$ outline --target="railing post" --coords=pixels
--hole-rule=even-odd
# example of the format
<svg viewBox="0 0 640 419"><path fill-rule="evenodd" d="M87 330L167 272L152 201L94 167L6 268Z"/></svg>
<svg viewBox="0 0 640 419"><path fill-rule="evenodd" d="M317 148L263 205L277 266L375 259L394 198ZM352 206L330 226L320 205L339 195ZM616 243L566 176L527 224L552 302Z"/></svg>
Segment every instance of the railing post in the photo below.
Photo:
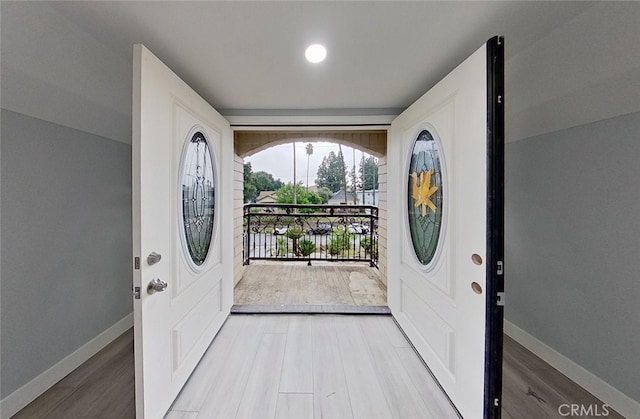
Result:
<svg viewBox="0 0 640 419"><path fill-rule="evenodd" d="M374 257L375 251L374 246L375 248L374 237L374 209L371 207L369 211L369 227L370 225L369 231L370 247L369 251L370 255L370 266L375 268L376 264L374 262Z"/></svg>
<svg viewBox="0 0 640 419"><path fill-rule="evenodd" d="M249 208L245 207L245 214L247 221L246 233L245 248L245 265L249 265L250 263L251 253L250 255L251 249L250 245L251 241L251 215L250 206Z"/></svg>

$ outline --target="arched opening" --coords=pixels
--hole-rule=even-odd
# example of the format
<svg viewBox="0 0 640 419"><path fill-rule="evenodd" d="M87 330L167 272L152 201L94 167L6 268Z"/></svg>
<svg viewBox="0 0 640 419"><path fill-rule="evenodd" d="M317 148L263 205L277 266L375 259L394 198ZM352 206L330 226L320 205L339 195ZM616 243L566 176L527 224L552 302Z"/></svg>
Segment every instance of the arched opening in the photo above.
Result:
<svg viewBox="0 0 640 419"><path fill-rule="evenodd" d="M274 146L282 144L286 144L294 142L331 142L346 145L364 151L377 157L382 157L386 155L387 137L387 130L359 130L355 131L234 131L234 148L236 153L239 157L243 158Z"/></svg>
<svg viewBox="0 0 640 419"><path fill-rule="evenodd" d="M246 223L243 191L244 187L244 168L245 158L279 145L296 143L301 144L316 144L327 143L340 144L358 150L359 155L358 164L363 155L376 157L377 169L377 189L374 193L376 208L376 242L377 246L376 255L376 274L378 279L383 285L385 289L384 305L386 306L387 242L386 195L386 175L387 131L383 129L365 130L305 130L289 131L285 130L251 131L234 131L235 168L234 187L235 192L234 197L235 218L234 223L235 272L234 285L238 285L244 274L252 269L250 264L248 269L243 255L246 233ZM288 269L292 270L294 265L304 267L305 263L288 263ZM339 262L332 263L330 269L336 271ZM302 177L296 180L306 185L306 180ZM359 193L357 200L359 204L363 203ZM300 162L300 166L306 165L306 161ZM287 154L292 159L292 151ZM348 171L352 171L352 167L347 167ZM310 271L306 271L304 275L309 275Z"/></svg>

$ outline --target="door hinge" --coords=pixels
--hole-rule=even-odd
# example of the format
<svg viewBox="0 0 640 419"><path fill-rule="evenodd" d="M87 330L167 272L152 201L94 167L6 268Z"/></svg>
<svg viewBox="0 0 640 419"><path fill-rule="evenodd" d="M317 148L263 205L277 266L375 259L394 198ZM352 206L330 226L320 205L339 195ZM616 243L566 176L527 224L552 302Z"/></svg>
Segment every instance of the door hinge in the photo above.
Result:
<svg viewBox="0 0 640 419"><path fill-rule="evenodd" d="M496 270L497 275L503 275L503 271L504 265L503 261L497 261L497 272Z"/></svg>
<svg viewBox="0 0 640 419"><path fill-rule="evenodd" d="M140 299L141 297L141 288L139 287L134 287L134 289L133 293L134 299Z"/></svg>
<svg viewBox="0 0 640 419"><path fill-rule="evenodd" d="M500 399L498 398L494 398L494 406L496 407L500 407Z"/></svg>
<svg viewBox="0 0 640 419"><path fill-rule="evenodd" d="M497 306L505 306L505 293L504 291L502 292L497 292Z"/></svg>
<svg viewBox="0 0 640 419"><path fill-rule="evenodd" d="M135 270L139 270L140 268L140 257L135 257L134 260L134 268Z"/></svg>

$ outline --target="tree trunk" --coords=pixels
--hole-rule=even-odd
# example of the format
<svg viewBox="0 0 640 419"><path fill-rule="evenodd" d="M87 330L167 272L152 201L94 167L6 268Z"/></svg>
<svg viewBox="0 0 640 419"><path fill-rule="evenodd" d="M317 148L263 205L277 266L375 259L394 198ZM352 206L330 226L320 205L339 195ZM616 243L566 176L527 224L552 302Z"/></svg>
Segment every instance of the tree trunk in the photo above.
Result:
<svg viewBox="0 0 640 419"><path fill-rule="evenodd" d="M297 197L296 178L296 157L295 142L293 142L293 205L297 204Z"/></svg>
<svg viewBox="0 0 640 419"><path fill-rule="evenodd" d="M347 192L346 171L346 166L344 158L344 155L342 151L341 144L337 144L339 145L339 151L341 159L342 165L342 176L343 180L344 198L344 204L348 204L347 196Z"/></svg>

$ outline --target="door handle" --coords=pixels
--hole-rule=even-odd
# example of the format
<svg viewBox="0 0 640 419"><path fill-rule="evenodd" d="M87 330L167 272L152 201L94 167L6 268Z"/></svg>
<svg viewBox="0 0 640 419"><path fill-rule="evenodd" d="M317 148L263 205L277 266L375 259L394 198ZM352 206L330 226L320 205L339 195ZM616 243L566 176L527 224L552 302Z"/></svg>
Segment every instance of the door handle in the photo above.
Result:
<svg viewBox="0 0 640 419"><path fill-rule="evenodd" d="M158 278L157 278L150 281L147 287L147 293L149 294L153 294L157 292L161 292L165 290L167 288L168 284L168 283Z"/></svg>

